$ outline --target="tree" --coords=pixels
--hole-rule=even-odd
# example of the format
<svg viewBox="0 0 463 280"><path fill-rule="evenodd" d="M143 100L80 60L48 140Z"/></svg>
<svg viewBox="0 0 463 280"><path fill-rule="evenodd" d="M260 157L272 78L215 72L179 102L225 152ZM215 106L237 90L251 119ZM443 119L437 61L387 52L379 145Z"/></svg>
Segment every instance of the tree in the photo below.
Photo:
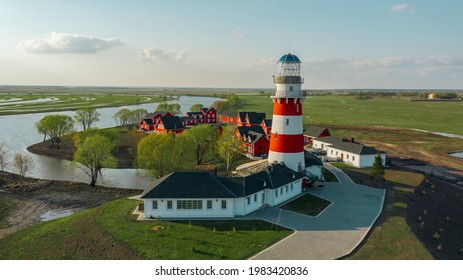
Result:
<svg viewBox="0 0 463 280"><path fill-rule="evenodd" d="M35 163L31 156L22 154L20 153L15 153L13 161L13 165L18 172L21 176L25 176L27 172L35 166Z"/></svg>
<svg viewBox="0 0 463 280"><path fill-rule="evenodd" d="M3 141L1 144L0 142L0 165L1 171L4 171L5 167L8 165L9 153L5 148L4 145Z"/></svg>
<svg viewBox="0 0 463 280"><path fill-rule="evenodd" d="M223 100L217 100L212 103L211 107L215 108L218 113L222 113L224 111L228 110L230 108L228 102L227 102Z"/></svg>
<svg viewBox="0 0 463 280"><path fill-rule="evenodd" d="M63 135L72 131L74 127L73 124L73 120L70 116L64 115L47 115L38 122L36 124L37 131L40 133L44 133L45 137L49 137L51 141L51 146L53 147L55 143L59 149L59 144Z"/></svg>
<svg viewBox="0 0 463 280"><path fill-rule="evenodd" d="M140 168L148 169L152 176L156 178L162 177L174 171L188 170L192 168L194 164L194 156L188 139L184 134L176 135L172 132L165 134L151 134L140 141L138 145L137 167Z"/></svg>
<svg viewBox="0 0 463 280"><path fill-rule="evenodd" d="M116 145L120 142L121 138L121 130L117 128L104 129L92 128L88 128L90 129L76 133L73 137L73 142L77 149L78 148L83 144L86 139L93 136L98 135L102 136L110 140L110 142L114 144L112 145Z"/></svg>
<svg viewBox="0 0 463 280"><path fill-rule="evenodd" d="M370 178L376 181L384 181L385 172L383 164L383 160L382 160L380 152L378 151L376 157L375 155L373 166L370 172Z"/></svg>
<svg viewBox="0 0 463 280"><path fill-rule="evenodd" d="M86 138L74 154L74 162L79 163L81 168L85 173L91 177L90 185L93 186L95 185L99 174L102 168L115 168L117 165L116 159L111 155L111 151L114 147L114 146L109 139L103 136L99 135L96 135Z"/></svg>
<svg viewBox="0 0 463 280"><path fill-rule="evenodd" d="M123 108L124 109L120 109L114 116L115 121L118 126L123 126L127 125L129 121L129 117L130 111L129 109Z"/></svg>
<svg viewBox="0 0 463 280"><path fill-rule="evenodd" d="M139 109L135 109L130 111L129 116L129 124L133 126L131 127L135 127L138 125L148 112L146 109L141 108Z"/></svg>
<svg viewBox="0 0 463 280"><path fill-rule="evenodd" d="M95 122L99 121L100 113L94 108L83 108L85 109L80 109L76 111L75 117L73 118L83 126L83 130L85 130L91 126Z"/></svg>
<svg viewBox="0 0 463 280"><path fill-rule="evenodd" d="M156 106L156 111L169 112L173 115L179 115L182 113L180 104L176 103L169 104L164 102L163 103L159 103L157 107Z"/></svg>
<svg viewBox="0 0 463 280"><path fill-rule="evenodd" d="M205 106L202 104L195 104L190 107L190 112L197 112L202 108Z"/></svg>
<svg viewBox="0 0 463 280"><path fill-rule="evenodd" d="M159 103L156 108L156 111L161 111L163 112L168 111L168 104L164 102L160 103Z"/></svg>
<svg viewBox="0 0 463 280"><path fill-rule="evenodd" d="M206 155L212 153L215 147L216 140L217 134L217 130L212 126L208 124L201 125L195 126L189 129L184 132L186 138L188 137L189 142L195 152L196 164L199 165L202 163Z"/></svg>
<svg viewBox="0 0 463 280"><path fill-rule="evenodd" d="M234 130L232 126L227 126L223 129L221 137L217 140L218 155L226 162L226 171L230 171L232 166L240 156L240 149L239 142L234 136Z"/></svg>

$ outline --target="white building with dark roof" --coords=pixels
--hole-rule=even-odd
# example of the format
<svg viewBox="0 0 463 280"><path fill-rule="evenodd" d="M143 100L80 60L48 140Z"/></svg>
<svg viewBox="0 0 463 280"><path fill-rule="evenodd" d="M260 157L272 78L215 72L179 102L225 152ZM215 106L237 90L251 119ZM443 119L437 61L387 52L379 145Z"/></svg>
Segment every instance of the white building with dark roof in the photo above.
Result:
<svg viewBox="0 0 463 280"><path fill-rule="evenodd" d="M244 177L217 177L207 172L174 172L151 183L142 194L141 198L144 202L144 209L145 217L174 219L195 218L231 218L248 214L264 206L275 206L296 196L302 192L302 180L306 176L302 173L293 171L282 164L275 164L260 172Z"/></svg>
<svg viewBox="0 0 463 280"><path fill-rule="evenodd" d="M362 168L367 167L372 167L373 165L374 159L379 151L384 164L386 160L386 153L381 151L376 150L375 148L364 145L354 141L354 138L350 141L346 139L333 136L325 136L327 137L316 138L312 140L314 149L320 149L326 151L326 155L327 159L332 160L337 160L353 166Z"/></svg>

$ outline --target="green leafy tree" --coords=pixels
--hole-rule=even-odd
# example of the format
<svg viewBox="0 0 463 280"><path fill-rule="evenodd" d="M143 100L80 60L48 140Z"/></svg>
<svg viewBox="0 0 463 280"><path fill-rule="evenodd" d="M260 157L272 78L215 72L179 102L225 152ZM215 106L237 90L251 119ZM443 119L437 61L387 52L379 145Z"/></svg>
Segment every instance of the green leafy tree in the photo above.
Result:
<svg viewBox="0 0 463 280"><path fill-rule="evenodd" d="M193 149L195 153L196 163L198 165L202 164L206 156L214 153L216 140L217 136L217 130L212 126L208 124L201 125L195 126L187 130L182 134L186 135L184 136L189 138L189 144Z"/></svg>
<svg viewBox="0 0 463 280"><path fill-rule="evenodd" d="M385 172L383 164L383 160L382 160L380 152L377 152L377 155L375 156L373 166L370 172L370 178L376 181L383 181L385 180L384 175L385 177Z"/></svg>
<svg viewBox="0 0 463 280"><path fill-rule="evenodd" d="M156 108L156 111L161 111L163 112L168 111L168 104L164 102L160 103L159 103Z"/></svg>
<svg viewBox="0 0 463 280"><path fill-rule="evenodd" d="M70 116L62 115L47 115L38 122L36 124L37 131L44 134L44 137L49 137L51 141L51 146L53 147L55 143L59 149L59 144L63 135L72 131L74 127L73 124L73 120Z"/></svg>
<svg viewBox="0 0 463 280"><path fill-rule="evenodd" d="M15 153L13 161L13 165L18 172L21 176L25 176L30 169L32 169L35 165L35 163L31 156L22 154L20 153Z"/></svg>
<svg viewBox="0 0 463 280"><path fill-rule="evenodd" d="M103 136L99 135L95 135L85 139L74 154L74 162L78 163L81 168L85 173L91 177L90 185L93 186L95 185L102 168L115 168L117 165L116 159L111 155L111 151L114 147L113 143L107 138Z"/></svg>
<svg viewBox="0 0 463 280"><path fill-rule="evenodd" d="M73 137L73 142L76 147L79 148L87 138L97 135L103 136L104 137L108 139L115 145L116 145L120 142L122 134L120 129L116 128L104 129L92 128L88 128L87 130L76 133Z"/></svg>
<svg viewBox="0 0 463 280"><path fill-rule="evenodd" d="M83 130L85 130L91 126L95 122L99 121L100 113L94 108L83 108L85 109L80 109L76 111L76 113L74 117L75 120L83 126Z"/></svg>
<svg viewBox="0 0 463 280"><path fill-rule="evenodd" d="M170 104L162 102L164 103L159 103L157 107L156 106L156 111L160 111L169 112L173 115L179 115L182 113L180 104L176 103L175 103Z"/></svg>
<svg viewBox="0 0 463 280"><path fill-rule="evenodd" d="M240 157L240 147L239 140L235 138L234 133L234 128L230 126L227 126L223 129L221 137L217 140L217 147L219 156L225 161L226 165L226 171L230 171L232 167Z"/></svg>
<svg viewBox="0 0 463 280"><path fill-rule="evenodd" d="M129 124L129 118L130 110L125 108L121 109L113 116L118 126L124 126L128 124Z"/></svg>
<svg viewBox="0 0 463 280"><path fill-rule="evenodd" d="M229 103L227 101L221 100L217 100L212 103L211 107L215 108L218 113L221 113L229 109L230 109Z"/></svg>
<svg viewBox="0 0 463 280"><path fill-rule="evenodd" d="M202 104L195 104L190 107L190 112L197 112L202 108L205 106Z"/></svg>
<svg viewBox="0 0 463 280"><path fill-rule="evenodd" d="M164 176L174 171L189 170L194 166L194 156L192 152L191 145L188 140L188 137L182 134L176 135L173 133L168 133L166 134L151 134L141 140L138 145L137 160L137 167L146 169L156 178Z"/></svg>
<svg viewBox="0 0 463 280"><path fill-rule="evenodd" d="M3 141L2 143L1 141L0 146L0 165L1 171L4 171L5 167L8 165L9 153L6 149L5 149Z"/></svg>

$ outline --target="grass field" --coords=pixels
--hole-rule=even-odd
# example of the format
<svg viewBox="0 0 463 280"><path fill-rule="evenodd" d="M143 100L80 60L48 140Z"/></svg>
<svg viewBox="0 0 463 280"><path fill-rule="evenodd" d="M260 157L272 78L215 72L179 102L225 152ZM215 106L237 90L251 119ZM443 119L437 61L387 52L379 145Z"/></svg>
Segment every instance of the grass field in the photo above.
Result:
<svg viewBox="0 0 463 280"><path fill-rule="evenodd" d="M8 236L0 240L0 259L245 259L257 253L292 233L293 231L260 221L196 221L188 222L146 221L142 222L136 221L130 213L138 202L133 200L117 200L96 208L73 215L69 217L42 223ZM152 230L157 226L162 226L164 230L160 231Z"/></svg>
<svg viewBox="0 0 463 280"><path fill-rule="evenodd" d="M417 187L421 184L424 179L423 175L418 173L393 170L386 170L385 178L391 186L388 190L383 211L376 224L373 231L369 237L359 250L348 259L366 260L370 259L395 260L421 260L432 259L432 256L414 234L406 222L406 214L408 195ZM370 170L364 169L355 169L354 172L360 172L368 174Z"/></svg>
<svg viewBox="0 0 463 280"><path fill-rule="evenodd" d="M345 96L334 95L330 96L316 96L308 97L303 104L304 124L341 125L346 126L350 125L361 126L382 126L400 128L420 129L429 131L449 133L463 135L463 126L455 125L463 116L463 101L459 102L413 102L408 99L388 98L376 98L365 100L359 100L352 96ZM269 97L261 96L244 96L240 97L245 101L245 106L239 110L246 111L262 111L266 113L269 118L272 114L273 104Z"/></svg>
<svg viewBox="0 0 463 280"><path fill-rule="evenodd" d="M317 216L325 209L331 204L331 202L317 196L309 194L305 194L305 195L281 207L283 209L310 216Z"/></svg>
<svg viewBox="0 0 463 280"><path fill-rule="evenodd" d="M152 95L107 94L88 94L0 94L0 115L20 114L42 112L62 111L73 110L85 107L92 107L96 108L107 107L113 107L127 105L133 105L147 103L159 102L165 100L170 100L171 98Z"/></svg>

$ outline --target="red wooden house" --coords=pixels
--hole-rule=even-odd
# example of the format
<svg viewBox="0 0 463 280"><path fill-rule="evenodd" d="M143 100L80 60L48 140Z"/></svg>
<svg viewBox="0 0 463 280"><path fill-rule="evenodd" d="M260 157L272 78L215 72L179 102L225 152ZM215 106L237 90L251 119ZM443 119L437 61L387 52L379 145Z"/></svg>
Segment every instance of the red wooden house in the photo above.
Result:
<svg viewBox="0 0 463 280"><path fill-rule="evenodd" d="M237 117L238 113L234 111L224 111L226 112L222 112L220 119L221 122L230 123L237 123Z"/></svg>
<svg viewBox="0 0 463 280"><path fill-rule="evenodd" d="M217 110L216 112L215 108L208 108L204 107L199 110L199 112L203 113L205 121L205 123L217 123Z"/></svg>
<svg viewBox="0 0 463 280"><path fill-rule="evenodd" d="M264 156L268 155L270 142L261 126L242 126L236 128L235 133L235 137L241 140L241 146L242 150L246 155L251 156Z"/></svg>
<svg viewBox="0 0 463 280"><path fill-rule="evenodd" d="M266 117L266 113L250 112L239 112L237 118L237 126L261 126L262 122Z"/></svg>
<svg viewBox="0 0 463 280"><path fill-rule="evenodd" d="M304 140L306 145L312 145L312 140L316 138L319 138L329 136L331 135L328 129L326 128L315 126L309 126L304 129Z"/></svg>
<svg viewBox="0 0 463 280"><path fill-rule="evenodd" d="M272 125L272 119L264 119L261 124L261 125L264 130L264 133L265 131L267 137L271 137L270 136Z"/></svg>
<svg viewBox="0 0 463 280"><path fill-rule="evenodd" d="M139 125L140 129L141 130L149 132L153 131L156 129L156 125L160 117L165 116L172 116L172 114L168 112L160 111L156 111L152 113L148 113L140 123Z"/></svg>
<svg viewBox="0 0 463 280"><path fill-rule="evenodd" d="M155 128L157 133L167 133L169 132L182 133L184 129L184 127L179 117L177 116L165 116L161 117L157 123Z"/></svg>
<svg viewBox="0 0 463 280"><path fill-rule="evenodd" d="M201 112L187 112L185 116L191 118L195 119L197 124L205 123L205 121L204 114Z"/></svg>

